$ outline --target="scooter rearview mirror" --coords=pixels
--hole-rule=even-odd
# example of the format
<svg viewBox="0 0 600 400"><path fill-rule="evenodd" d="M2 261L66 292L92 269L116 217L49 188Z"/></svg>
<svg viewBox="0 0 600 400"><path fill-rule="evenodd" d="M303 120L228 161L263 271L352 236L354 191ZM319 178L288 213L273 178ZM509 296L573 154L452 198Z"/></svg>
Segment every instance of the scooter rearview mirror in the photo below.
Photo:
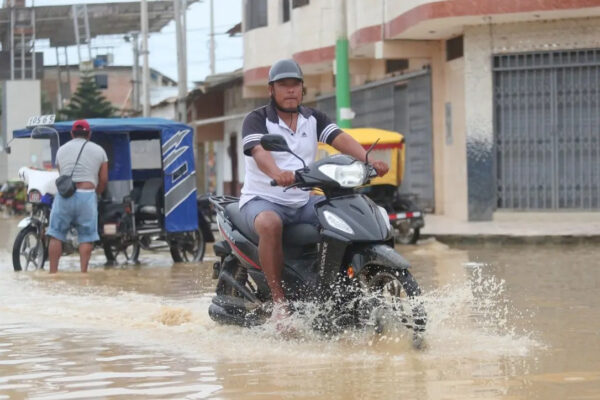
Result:
<svg viewBox="0 0 600 400"><path fill-rule="evenodd" d="M263 148L268 151L287 152L291 154L297 158L302 162L304 170L308 169L303 159L294 153L289 147L286 140L282 135L276 134L266 134L261 137L260 143Z"/></svg>
<svg viewBox="0 0 600 400"><path fill-rule="evenodd" d="M260 143L263 148L268 151L274 151L281 152L281 151L288 152L292 152L287 143L283 137L283 136L276 134L266 134L261 137Z"/></svg>
<svg viewBox="0 0 600 400"><path fill-rule="evenodd" d="M368 163L368 158L369 154L374 148L379 141L380 139L379 137L369 148L366 153L365 162L367 165Z"/></svg>

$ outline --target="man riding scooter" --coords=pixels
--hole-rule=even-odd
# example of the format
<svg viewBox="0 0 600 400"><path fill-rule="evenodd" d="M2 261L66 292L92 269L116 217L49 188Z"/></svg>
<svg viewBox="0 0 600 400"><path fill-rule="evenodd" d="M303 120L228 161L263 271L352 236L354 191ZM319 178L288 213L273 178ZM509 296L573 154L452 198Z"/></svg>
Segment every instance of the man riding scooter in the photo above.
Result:
<svg viewBox="0 0 600 400"><path fill-rule="evenodd" d="M308 192L294 189L285 191L284 187L291 185L295 180L294 171L303 166L302 162L291 154L284 152L270 153L260 145L261 136L269 133L283 135L292 151L309 164L315 160L318 142L328 143L340 152L366 162L366 151L356 140L344 132L323 113L315 109L301 105L304 93L303 74L298 64L289 58L275 62L269 72L268 88L271 100L267 105L253 111L244 118L242 132L246 174L244 185L241 191L240 210L247 222L259 236L258 250L261 265L271 292L274 306L272 316L276 323L289 315L281 282L283 263L282 238L283 227L290 224L305 223L318 224L314 205L321 200L322 196L311 196ZM380 177L389 171L387 164L381 161L371 163ZM278 186L271 186L271 180L275 181Z"/></svg>

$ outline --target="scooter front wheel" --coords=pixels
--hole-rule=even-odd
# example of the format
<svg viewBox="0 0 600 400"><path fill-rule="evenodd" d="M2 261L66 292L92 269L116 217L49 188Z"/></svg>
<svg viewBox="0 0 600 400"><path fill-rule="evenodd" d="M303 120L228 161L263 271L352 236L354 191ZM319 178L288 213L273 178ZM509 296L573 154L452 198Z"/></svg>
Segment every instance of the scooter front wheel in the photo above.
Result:
<svg viewBox="0 0 600 400"><path fill-rule="evenodd" d="M372 273L367 282L367 287L370 293L376 301L375 306L372 311L377 333L383 333L385 324L386 314L383 310L388 309L391 311L391 317L398 320L405 326L413 331L413 339L416 346L420 347L422 342L422 338L426 328L427 316L423 302L420 298L421 290L417 282L407 269L397 270L382 269Z"/></svg>
<svg viewBox="0 0 600 400"><path fill-rule="evenodd" d="M13 246L12 259L13 257L13 267L15 271L42 269L46 258L46 253L44 243L37 230L34 226L27 226L18 233Z"/></svg>

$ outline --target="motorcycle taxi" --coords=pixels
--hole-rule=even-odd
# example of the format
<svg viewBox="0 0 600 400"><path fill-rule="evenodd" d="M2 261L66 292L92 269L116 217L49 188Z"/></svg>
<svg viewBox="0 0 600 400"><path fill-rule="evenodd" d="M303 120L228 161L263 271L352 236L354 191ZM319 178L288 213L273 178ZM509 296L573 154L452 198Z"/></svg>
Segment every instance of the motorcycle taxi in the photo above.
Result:
<svg viewBox="0 0 600 400"><path fill-rule="evenodd" d="M424 224L424 213L415 203L411 195L401 193L400 188L404 177L405 155L405 146L403 134L396 132L372 128L344 129L367 150L375 144L370 155L371 160L378 160L386 162L390 168L388 173L382 177L374 177L369 184L357 189L357 192L367 195L377 204L385 208L391 223L394 228L394 238L397 243L406 244L413 244L417 242L420 236L420 231ZM319 143L317 159L321 159L329 155L339 153L333 147L323 143Z"/></svg>
<svg viewBox="0 0 600 400"><path fill-rule="evenodd" d="M88 119L92 132L91 140L104 148L109 158L108 185L98 202L99 231L100 241L96 244L102 247L109 263L137 261L140 249L153 250L169 249L174 262L200 262L204 255L206 243L214 241L210 226L197 205L195 168L193 150L193 129L187 125L159 118L104 119ZM20 230L13 247L13 266L15 270L42 268L47 257L48 238L44 235L48 227L50 210L56 191L54 181L58 175L56 171L38 171L23 167L20 172L22 180L29 183L27 199L33 212L19 223ZM14 130L13 139L46 139L51 150L53 164L58 147L71 139L70 133L72 121ZM76 237L71 245L63 246L63 252L74 251L77 247Z"/></svg>

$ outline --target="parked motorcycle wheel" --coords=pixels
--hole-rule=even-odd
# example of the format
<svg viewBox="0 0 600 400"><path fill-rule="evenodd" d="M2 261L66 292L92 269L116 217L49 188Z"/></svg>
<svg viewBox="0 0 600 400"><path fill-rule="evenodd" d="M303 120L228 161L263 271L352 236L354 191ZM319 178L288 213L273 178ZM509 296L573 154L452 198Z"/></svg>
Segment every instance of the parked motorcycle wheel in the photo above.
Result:
<svg viewBox="0 0 600 400"><path fill-rule="evenodd" d="M192 232L186 232L180 237L171 241L169 245L172 258L174 262L201 262L205 252L206 242L200 229Z"/></svg>
<svg viewBox="0 0 600 400"><path fill-rule="evenodd" d="M416 244L420 237L420 228L413 228L409 226L403 227L401 226L395 230L395 242L401 244L407 245L412 244Z"/></svg>
<svg viewBox="0 0 600 400"><path fill-rule="evenodd" d="M137 242L124 248L120 248L117 246L109 244L103 244L103 249L107 260L107 264L117 265L124 264L132 262L134 263L138 262L139 255L140 251L140 246Z"/></svg>
<svg viewBox="0 0 600 400"><path fill-rule="evenodd" d="M18 233L14 243L12 255L13 259L13 267L15 271L42 269L46 258L46 250L42 239L38 234L36 228L32 226L27 226Z"/></svg>
<svg viewBox="0 0 600 400"><path fill-rule="evenodd" d="M377 333L384 333L386 322L384 313L377 315L377 311L389 307L393 313L392 316L399 319L402 324L413 331L413 344L417 347L421 347L426 326L427 317L423 302L418 298L421 294L420 288L417 282L408 270L394 271L382 268L373 274L369 279L367 283L368 290L376 296L380 304L373 310L375 319L376 329Z"/></svg>

